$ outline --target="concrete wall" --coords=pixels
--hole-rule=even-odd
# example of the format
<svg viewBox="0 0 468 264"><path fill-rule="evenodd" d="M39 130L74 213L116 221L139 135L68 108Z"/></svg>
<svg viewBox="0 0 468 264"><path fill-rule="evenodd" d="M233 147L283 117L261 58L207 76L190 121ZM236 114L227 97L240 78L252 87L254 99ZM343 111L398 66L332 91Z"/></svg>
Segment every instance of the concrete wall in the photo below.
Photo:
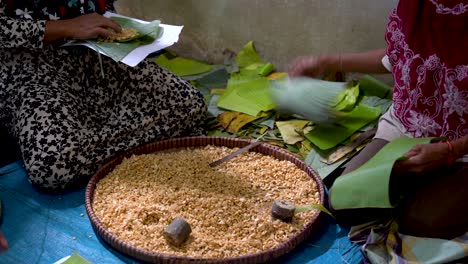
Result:
<svg viewBox="0 0 468 264"><path fill-rule="evenodd" d="M381 47L385 45L384 35L388 14L396 4L398 0L120 0L116 2L116 7L119 13L147 20L159 19L166 24L184 25L180 41L170 49L179 55L208 61L214 63L223 62L223 50L237 51L248 41L253 40L260 55L267 61L271 62L280 69L284 69L292 59L300 55L334 52L357 51Z"/></svg>

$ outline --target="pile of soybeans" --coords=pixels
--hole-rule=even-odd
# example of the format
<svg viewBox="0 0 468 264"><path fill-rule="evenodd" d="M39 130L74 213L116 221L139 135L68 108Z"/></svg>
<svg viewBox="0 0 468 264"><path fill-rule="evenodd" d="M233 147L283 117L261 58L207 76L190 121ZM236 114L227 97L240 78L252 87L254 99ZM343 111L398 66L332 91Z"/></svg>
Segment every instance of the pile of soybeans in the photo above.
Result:
<svg viewBox="0 0 468 264"><path fill-rule="evenodd" d="M125 160L97 184L92 205L95 213L105 228L120 239L137 247L159 253L197 258L224 258L262 252L285 242L311 220L316 211L312 211L296 214L290 224L271 218L271 205L277 199L286 200L296 205L319 204L320 198L316 182L305 172L289 161L281 161L273 157L255 152L248 152L216 167L209 167L210 163L235 151L237 148L207 146L198 148L187 148L141 155L135 155ZM180 246L170 245L163 236L163 230L177 217L181 217L190 224L192 231L189 238Z"/></svg>

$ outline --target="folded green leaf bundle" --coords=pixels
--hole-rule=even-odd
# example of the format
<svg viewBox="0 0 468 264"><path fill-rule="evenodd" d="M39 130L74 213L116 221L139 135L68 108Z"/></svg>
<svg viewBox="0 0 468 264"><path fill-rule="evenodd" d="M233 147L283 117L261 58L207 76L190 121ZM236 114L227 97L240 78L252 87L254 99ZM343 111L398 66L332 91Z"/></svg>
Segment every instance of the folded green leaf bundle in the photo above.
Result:
<svg viewBox="0 0 468 264"><path fill-rule="evenodd" d="M350 111L355 107L357 100L359 96L359 85L355 85L355 86L344 89L338 93L338 94L334 99L333 103L333 108L338 111Z"/></svg>
<svg viewBox="0 0 468 264"><path fill-rule="evenodd" d="M317 124L330 124L334 122L339 115L339 112L333 107L342 101L337 102L337 99L346 88L348 83L340 82L333 82L303 77L298 78L291 78L286 80L273 82L271 90L272 97L276 104L276 109L279 111L297 114ZM342 108L348 108L344 102L345 106Z"/></svg>
<svg viewBox="0 0 468 264"><path fill-rule="evenodd" d="M86 42L96 49L101 51L116 61L120 61L132 51L140 46L150 44L152 43L162 35L163 29L160 25L160 21L156 20L149 23L144 23L121 17L113 17L111 18L125 30L120 34L125 34L125 36L116 35L119 40L107 41L102 41L103 39L86 40Z"/></svg>

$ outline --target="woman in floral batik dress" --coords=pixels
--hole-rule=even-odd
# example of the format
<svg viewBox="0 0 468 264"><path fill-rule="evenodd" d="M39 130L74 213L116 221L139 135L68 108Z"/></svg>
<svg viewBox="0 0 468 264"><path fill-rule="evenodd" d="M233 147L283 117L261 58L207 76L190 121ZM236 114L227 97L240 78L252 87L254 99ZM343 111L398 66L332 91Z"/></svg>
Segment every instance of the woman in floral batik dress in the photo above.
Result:
<svg viewBox="0 0 468 264"><path fill-rule="evenodd" d="M96 52L84 47L60 48L65 39L87 39L120 31L120 27L111 20L102 16L106 9L112 9L112 1L96 0L56 0L52 1L30 0L0 0L0 122L18 142L30 182L35 186L45 191L60 191L82 186L107 158L114 154L151 141L190 135L201 135L206 108L203 96L187 82L162 69L152 62L144 61L132 68L102 56L105 77L101 77L101 69Z"/></svg>

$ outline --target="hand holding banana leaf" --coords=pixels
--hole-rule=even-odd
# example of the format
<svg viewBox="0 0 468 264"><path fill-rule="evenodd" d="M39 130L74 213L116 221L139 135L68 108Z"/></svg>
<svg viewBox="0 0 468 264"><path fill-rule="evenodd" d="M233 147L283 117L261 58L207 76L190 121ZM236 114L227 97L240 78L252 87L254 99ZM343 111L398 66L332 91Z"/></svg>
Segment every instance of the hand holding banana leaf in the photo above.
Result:
<svg viewBox="0 0 468 264"><path fill-rule="evenodd" d="M183 26L160 24L159 20L148 22L107 12L102 16L98 15L88 16L80 16L89 19L86 23L82 21L79 23L75 20L75 26L81 25L82 29L86 28L89 33L82 33L73 35L69 34L74 40L64 45L64 47L78 45L83 45L95 50L111 58L115 61L121 62L133 67L138 64L150 54L170 46L177 42Z"/></svg>
<svg viewBox="0 0 468 264"><path fill-rule="evenodd" d="M163 31L159 25L160 21L156 20L147 24L135 21L127 18L119 17L111 17L111 20L120 26L121 30L109 35L105 35L95 39L86 40L86 42L90 44L98 50L103 52L116 61L120 61L121 60L134 49L140 46L150 44L160 37Z"/></svg>
<svg viewBox="0 0 468 264"><path fill-rule="evenodd" d="M62 23L63 28L66 30L66 37L76 40L84 40L95 39L101 36L110 36L121 32L122 28L117 22L112 19L108 18L96 13L92 13L76 17L72 19L58 21L55 23Z"/></svg>

